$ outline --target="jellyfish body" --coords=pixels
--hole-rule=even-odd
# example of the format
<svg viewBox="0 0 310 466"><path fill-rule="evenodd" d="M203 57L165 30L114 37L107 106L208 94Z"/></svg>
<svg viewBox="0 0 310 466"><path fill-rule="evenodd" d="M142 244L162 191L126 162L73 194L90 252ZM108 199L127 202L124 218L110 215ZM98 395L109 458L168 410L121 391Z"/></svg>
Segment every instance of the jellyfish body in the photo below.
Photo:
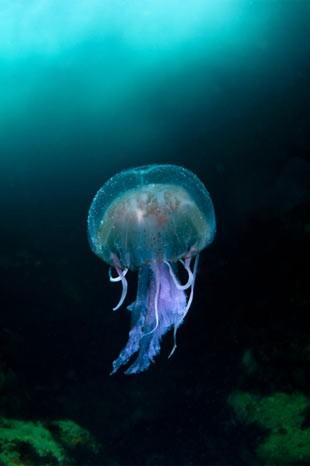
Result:
<svg viewBox="0 0 310 466"><path fill-rule="evenodd" d="M113 310L120 308L126 298L127 288L126 273L130 270L138 270L138 287L136 301L128 306L132 316L128 342L113 364L113 373L130 361L133 355L137 354L136 358L125 373L132 374L146 370L159 352L161 337L172 328L174 332L174 344L171 355L176 347L176 332L183 321L192 303L199 253L204 248L213 241L216 229L215 215L212 201L208 192L203 184L191 171L175 165L150 165L123 171L110 178L96 194L90 208L88 218L88 234L91 247L94 253L110 265L109 273L110 281L122 283L122 294L119 302ZM178 263L185 269L187 278L182 285L178 278Z"/></svg>

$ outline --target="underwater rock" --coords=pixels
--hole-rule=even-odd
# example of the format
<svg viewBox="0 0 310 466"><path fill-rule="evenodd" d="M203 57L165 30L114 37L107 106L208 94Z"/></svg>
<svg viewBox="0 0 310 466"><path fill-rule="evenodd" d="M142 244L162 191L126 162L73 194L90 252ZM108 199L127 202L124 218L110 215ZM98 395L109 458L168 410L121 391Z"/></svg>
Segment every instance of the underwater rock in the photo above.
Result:
<svg viewBox="0 0 310 466"><path fill-rule="evenodd" d="M6 466L18 465L19 466L30 466L55 465L59 466L81 464L75 460L75 449L82 447L90 453L97 453L98 449L98 445L89 432L70 420L63 420L55 421L49 424L37 421L28 421L4 418L0 418L0 461L1 465ZM91 464L84 460L82 464Z"/></svg>
<svg viewBox="0 0 310 466"><path fill-rule="evenodd" d="M277 392L267 396L261 397L249 392L237 391L230 395L228 402L240 422L247 424L255 424L262 428L266 433L263 437L259 436L256 452L259 464L269 465L275 465L301 464L308 465L310 461L310 428L304 427L304 422L306 414L306 410L310 408L310 399L301 393L297 393L289 394L281 392Z"/></svg>
<svg viewBox="0 0 310 466"><path fill-rule="evenodd" d="M82 447L87 445L87 448L95 453L99 450L99 446L92 436L89 431L79 425L71 420L67 419L63 420L58 420L51 423L57 430L57 436L60 440L61 444L68 448L73 449L78 447Z"/></svg>

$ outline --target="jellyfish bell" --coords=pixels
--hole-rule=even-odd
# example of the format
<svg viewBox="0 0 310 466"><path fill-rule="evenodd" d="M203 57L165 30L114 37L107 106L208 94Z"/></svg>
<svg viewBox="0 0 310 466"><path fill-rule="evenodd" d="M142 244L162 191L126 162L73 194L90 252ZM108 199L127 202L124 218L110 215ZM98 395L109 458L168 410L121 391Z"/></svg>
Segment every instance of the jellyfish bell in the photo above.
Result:
<svg viewBox="0 0 310 466"><path fill-rule="evenodd" d="M128 307L132 314L132 325L127 344L113 364L113 373L128 362L136 352L138 356L125 373L130 374L140 372L148 368L160 350L160 338L170 329L174 328L174 344L171 355L176 347L176 333L189 309L192 301L198 262L199 252L211 243L215 235L216 225L213 204L209 194L202 182L190 171L177 165L150 165L122 171L108 180L97 193L90 207L88 218L88 232L90 245L94 253L110 265L109 273L110 281L122 283L122 292L120 300L113 310L120 308L126 298L127 288L126 273L130 270L138 270L138 288L136 301ZM181 284L177 276L178 269L177 263L181 265L187 273L186 283Z"/></svg>
<svg viewBox="0 0 310 466"><path fill-rule="evenodd" d="M126 170L118 173L105 183L95 196L89 211L88 224L89 239L92 249L99 257L112 266L116 265L134 270L147 262L166 260L175 261L188 255L190 250L192 255L200 251L211 242L215 233L215 219L213 205L208 192L200 180L190 171L176 165L152 165Z"/></svg>

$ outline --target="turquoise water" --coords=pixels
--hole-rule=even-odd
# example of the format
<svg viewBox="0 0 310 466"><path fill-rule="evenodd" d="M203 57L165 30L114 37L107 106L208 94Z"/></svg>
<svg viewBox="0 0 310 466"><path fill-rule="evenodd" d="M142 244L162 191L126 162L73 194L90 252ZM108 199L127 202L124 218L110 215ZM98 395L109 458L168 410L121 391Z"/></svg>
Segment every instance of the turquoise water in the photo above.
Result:
<svg viewBox="0 0 310 466"><path fill-rule="evenodd" d="M174 159L182 155L182 142L189 144L202 138L201 132L208 132L208 143L200 157L221 162L227 149L220 145L212 150L209 146L215 138L214 132L219 131L223 135L227 127L251 115L258 100L262 100L260 108L271 96L285 94L300 78L297 74L307 56L308 47L305 35L308 31L309 2L302 2L264 2L195 0L189 4L179 1L113 1L66 2L2 2L0 11L1 133L2 173L6 176L15 168L21 176L26 176L29 164L35 164L34 176L47 176L47 171L54 173L60 170L71 171L77 160L89 173L93 169L108 167L108 172L132 162ZM194 141L184 135L185 128L193 129L195 136ZM113 166L105 162L106 158L113 159Z"/></svg>

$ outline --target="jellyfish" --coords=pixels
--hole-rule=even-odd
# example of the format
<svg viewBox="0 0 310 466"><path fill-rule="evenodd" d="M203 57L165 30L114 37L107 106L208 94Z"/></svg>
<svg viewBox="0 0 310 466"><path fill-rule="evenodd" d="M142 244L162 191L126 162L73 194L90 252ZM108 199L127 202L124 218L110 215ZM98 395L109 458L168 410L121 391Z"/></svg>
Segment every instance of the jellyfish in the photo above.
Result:
<svg viewBox="0 0 310 466"><path fill-rule="evenodd" d="M113 310L119 309L125 301L128 286L126 278L128 271L138 271L138 283L136 300L126 308L131 312L131 328L127 343L113 363L112 375L121 367L130 363L124 374L135 374L146 370L160 352L161 339L169 330L173 330L173 346L169 356L173 354L176 348L176 334L191 306L194 294L194 288L200 251L212 242L216 229L215 215L212 200L205 186L194 173L180 166L167 164L163 165L150 165L124 170L110 178L98 191L91 204L88 216L88 235L91 248L95 254L109 265L109 278L111 282L121 284L122 290L120 300ZM182 282L178 277L181 271L180 267L184 269Z"/></svg>

